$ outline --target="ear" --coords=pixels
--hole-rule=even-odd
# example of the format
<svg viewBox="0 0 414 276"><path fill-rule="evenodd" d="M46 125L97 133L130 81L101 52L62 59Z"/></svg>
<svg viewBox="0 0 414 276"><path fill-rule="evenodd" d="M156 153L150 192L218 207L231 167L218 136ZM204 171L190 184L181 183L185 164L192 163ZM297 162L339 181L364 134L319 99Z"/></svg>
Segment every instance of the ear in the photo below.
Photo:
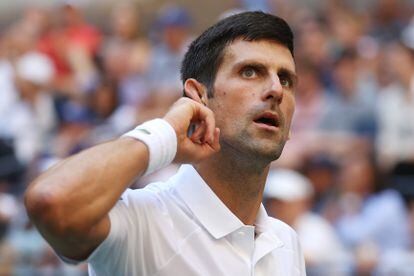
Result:
<svg viewBox="0 0 414 276"><path fill-rule="evenodd" d="M208 100L207 93L207 89L203 84L192 78L190 78L185 81L184 86L184 92L186 96L200 103L201 104L206 105Z"/></svg>

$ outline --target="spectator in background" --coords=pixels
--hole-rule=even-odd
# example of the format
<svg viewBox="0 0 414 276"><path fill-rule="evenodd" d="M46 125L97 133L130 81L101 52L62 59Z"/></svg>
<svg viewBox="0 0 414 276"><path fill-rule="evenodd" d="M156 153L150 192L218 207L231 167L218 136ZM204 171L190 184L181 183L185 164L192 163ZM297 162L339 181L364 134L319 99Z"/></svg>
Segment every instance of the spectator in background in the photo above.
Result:
<svg viewBox="0 0 414 276"><path fill-rule="evenodd" d="M13 134L8 134L8 126L7 122L10 112L12 112L15 105L20 100L18 92L15 85L15 73L14 64L19 57L25 53L35 50L37 27L36 29L37 24L31 20L33 16L27 16L27 14L31 14L28 10L26 15L26 16L11 25L6 29L5 29L0 38L0 89L1 93L0 110L0 136L4 137L6 135L10 136Z"/></svg>
<svg viewBox="0 0 414 276"><path fill-rule="evenodd" d="M89 101L89 105L92 115L92 119L95 124L99 124L105 122L112 115L116 108L118 104L118 99L117 90L115 82L111 81L107 79L102 79L95 89L90 94Z"/></svg>
<svg viewBox="0 0 414 276"><path fill-rule="evenodd" d="M0 178L1 194L16 195L17 201L23 187L45 162L65 157L86 147L113 138L140 122L145 121L162 113L170 97L181 95L180 86L176 87L180 49L185 48L193 24L183 9L172 6L159 10L157 37L152 42L144 30L153 18L140 16L152 14L157 7L152 1L104 3L94 0L98 4L87 10L88 1L72 0L59 0L56 5L47 0L40 6L35 2L25 6L19 5L20 17L6 18L14 2L3 9L2 30L0 37ZM350 154L356 152L370 157L374 150L382 172L391 176L392 184L409 202L414 198L413 179L413 95L412 79L413 75L414 21L404 29L414 11L413 1L398 0L362 1L266 0L262 1L236 0L231 8L242 7L248 9L254 6L267 9L293 22L297 44L295 56L299 78L291 139L284 149L284 155L274 165L300 170L312 182L314 193L311 209L333 223L344 217L348 207L356 202L344 199L342 184L344 176L340 169L343 162L348 171ZM19 212L6 224L11 227L0 242L0 275L12 275L23 271L14 269L14 264L28 273L61 273L61 268L55 265L56 259L48 259L50 252L36 251L30 248L38 246L44 248L31 227L22 222L15 223L13 219L24 220ZM38 50L53 61L53 98L62 120L55 120L49 104L43 109L36 99L51 98L47 86L17 76L17 62L28 53L39 54ZM413 262L413 239L410 251L403 248L382 252L383 248L374 246L351 247L357 260L368 251L374 254L372 259L380 264L375 269L379 275L414 275ZM356 118L363 107L353 107L353 101L376 105L375 119L379 122L376 140L371 140L376 133L360 127L347 128L342 134L357 133L353 138L333 134L333 130L344 129L344 122ZM173 166L134 184L135 188L162 179L177 168ZM380 193L368 191L355 212L355 216L362 216L371 198L377 198ZM194 16L194 23L205 24L216 19L215 9L201 11L202 19ZM325 127L319 122L327 108L333 117L326 115L328 123ZM378 213L394 208L392 200L384 203ZM30 254L47 257L32 262L27 259ZM341 86L350 87L350 93L343 93ZM105 37L101 36L101 30L109 31ZM371 139L361 139L360 134L367 135ZM197 4L187 1L188 8ZM89 18L100 25L91 25ZM351 56L347 49L355 49ZM17 249L25 254L15 254Z"/></svg>
<svg viewBox="0 0 414 276"><path fill-rule="evenodd" d="M270 12L270 9L269 0L238 0L238 1L244 10L248 11L252 11L259 10L265 12Z"/></svg>
<svg viewBox="0 0 414 276"><path fill-rule="evenodd" d="M11 275L14 267L15 261L15 255L11 246L8 241L5 240L5 237L9 228L10 221L12 217L16 215L16 210L18 205L17 201L13 196L8 194L1 191L4 186L4 182L0 179L0 275Z"/></svg>
<svg viewBox="0 0 414 276"><path fill-rule="evenodd" d="M387 42L394 41L399 39L400 33L403 28L406 24L409 19L410 14L411 10L407 5L407 1L399 0L379 0L373 8L373 12L371 28L371 34L378 39L383 42Z"/></svg>
<svg viewBox="0 0 414 276"><path fill-rule="evenodd" d="M3 36L0 41L1 54L0 61L0 89L1 93L0 110L0 137L3 139L10 139L14 136L9 127L9 115L12 111L14 106L19 100L18 92L14 84L14 70L13 65L10 60L9 53L10 48L8 44L9 44L9 37Z"/></svg>
<svg viewBox="0 0 414 276"><path fill-rule="evenodd" d="M101 34L98 29L86 22L78 3L71 1L63 1L58 10L59 20L58 24L51 27L40 39L38 43L38 49L47 55L53 60L57 73L54 83L54 88L57 93L57 108L60 119L65 122L82 121L88 121L88 113L85 104L86 93L92 89L96 83L98 77L95 62L96 55L101 43Z"/></svg>
<svg viewBox="0 0 414 276"><path fill-rule="evenodd" d="M158 107L160 113L164 112L168 106L181 96L182 92L180 80L180 65L187 47L190 41L189 33L191 25L191 19L185 8L177 6L166 6L161 12L158 17L157 23L160 33L160 41L155 45L152 53L150 65L149 78L154 100L154 107Z"/></svg>
<svg viewBox="0 0 414 276"><path fill-rule="evenodd" d="M88 144L93 144L102 142L113 138L136 122L136 107L127 105L119 105L119 97L116 82L108 78L102 78L94 90L89 94L88 103L92 125L89 128L89 133L87 133L88 139Z"/></svg>
<svg viewBox="0 0 414 276"><path fill-rule="evenodd" d="M313 156L308 156L304 162L303 166L301 168L302 173L309 179L313 187L314 192L312 206L312 210L326 218L331 222L333 217L332 212L333 210L329 208L332 206L332 202L336 200L337 186L337 176L339 168L338 162L334 161L332 157L320 154L316 154Z"/></svg>
<svg viewBox="0 0 414 276"><path fill-rule="evenodd" d="M341 169L339 183L340 195L337 201L339 205L339 213L335 222L339 235L348 248L352 251L355 256L356 268L357 275L366 275L366 273L373 273L376 269L377 265L387 261L384 257L386 254L397 250L407 250L409 243L408 216L406 208L400 194L394 190L381 188L380 178L377 173L376 167L373 161L364 155L354 154L346 159Z"/></svg>
<svg viewBox="0 0 414 276"><path fill-rule="evenodd" d="M346 7L343 7L344 3L338 3L338 2L330 6L329 13L327 13L327 22L330 29L331 35L331 47L333 52L343 51L347 49L351 49L357 47L357 45L362 36L363 26L363 22L361 16L356 13L352 13L347 10ZM339 4L340 8L337 8Z"/></svg>
<svg viewBox="0 0 414 276"><path fill-rule="evenodd" d="M278 164L286 167L298 169L304 165L303 162L308 156L313 154L314 149L316 149L319 142L318 137L318 128L326 103L326 92L319 75L320 69L308 61L302 61L302 63L298 64L298 74L300 77L298 84L296 96L296 107L294 117L292 124L292 132L290 141L286 144L284 155L279 159Z"/></svg>
<svg viewBox="0 0 414 276"><path fill-rule="evenodd" d="M302 175L292 170L277 169L270 171L266 184L264 195L265 197L265 204L270 215L283 221L293 227L297 232L305 257L307 275L345 275L349 272L350 264L347 264L349 258L334 229L324 218L317 214L310 211L314 192L312 185L308 179Z"/></svg>
<svg viewBox="0 0 414 276"><path fill-rule="evenodd" d="M149 99L150 95L148 85L144 76L147 72L151 50L149 42L145 36L140 35L140 18L136 6L129 3L123 3L117 5L114 9L111 16L111 33L106 39L100 53L103 63L103 69L109 80L116 81L119 92L120 105L127 105L139 109L144 106Z"/></svg>
<svg viewBox="0 0 414 276"><path fill-rule="evenodd" d="M340 54L334 64L333 71L333 91L329 94L320 123L320 129L329 133L333 133L342 134L346 136L364 136L372 138L375 136L375 132L376 126L374 109L375 105L375 98L374 91L366 90L361 89L358 71L357 61L358 57L356 52L352 49L349 49Z"/></svg>
<svg viewBox="0 0 414 276"><path fill-rule="evenodd" d="M409 162L414 163L414 71L414 63L412 50L400 43L391 43L386 49L385 61L393 82L379 92L379 99L377 109L377 115L379 123L379 131L376 146L380 161L383 168L389 170L400 162Z"/></svg>
<svg viewBox="0 0 414 276"><path fill-rule="evenodd" d="M318 77L324 86L328 85L329 80L328 80L330 72L330 46L329 29L321 22L309 14L299 21L298 28L298 42L302 45L306 45L306 47L302 47L297 50L298 61L301 61L307 63L315 68L318 68Z"/></svg>
<svg viewBox="0 0 414 276"><path fill-rule="evenodd" d="M320 79L320 68L315 66L311 62L304 61L298 65L298 73L300 76L301 80L298 84L298 91L296 99L296 104L297 104L294 117L294 122L292 126L292 132L295 132L295 135L300 135L301 133L312 132L316 132L321 119L322 113L326 104L326 98L325 94L327 93Z"/></svg>
<svg viewBox="0 0 414 276"><path fill-rule="evenodd" d="M6 117L0 117L0 136L13 138L16 154L20 161L25 164L29 164L45 146L52 131L55 126L55 120L51 96L47 92L48 87L54 75L54 70L51 62L48 57L35 51L29 51L16 59L15 64L15 72L11 72L8 76L14 79L9 79L8 82L14 82L10 84L17 92L17 97L8 107Z"/></svg>
<svg viewBox="0 0 414 276"><path fill-rule="evenodd" d="M109 35L105 37L105 40L100 51L100 58L102 62L102 72L103 76L101 82L112 82L116 93L117 101L117 106L109 120L113 121L111 128L118 134L123 132L142 120L141 117L145 118L147 113L151 114L151 103L152 97L147 78L148 69L151 53L151 46L146 35L141 33L140 26L140 16L136 6L130 3L122 3L116 5L111 15L111 31Z"/></svg>
<svg viewBox="0 0 414 276"><path fill-rule="evenodd" d="M18 203L15 197L9 193L8 188L8 183L2 179L0 179L0 241L2 241L6 234L11 220L16 214L17 216ZM0 256L0 260L2 259Z"/></svg>

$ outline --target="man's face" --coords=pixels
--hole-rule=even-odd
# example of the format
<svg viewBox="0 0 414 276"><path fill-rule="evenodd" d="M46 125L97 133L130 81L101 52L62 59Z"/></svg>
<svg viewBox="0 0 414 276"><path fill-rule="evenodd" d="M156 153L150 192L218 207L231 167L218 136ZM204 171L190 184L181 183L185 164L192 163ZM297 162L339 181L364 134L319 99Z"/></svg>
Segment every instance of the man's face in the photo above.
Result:
<svg viewBox="0 0 414 276"><path fill-rule="evenodd" d="M220 138L222 149L230 148L252 158L264 158L269 161L277 159L280 155L285 143L288 139L290 126L295 104L294 94L296 83L295 67L293 57L287 48L278 43L267 40L251 41L237 40L225 48L223 61L218 70L213 89L214 96L208 100L208 105L215 113L217 127L221 130Z"/></svg>

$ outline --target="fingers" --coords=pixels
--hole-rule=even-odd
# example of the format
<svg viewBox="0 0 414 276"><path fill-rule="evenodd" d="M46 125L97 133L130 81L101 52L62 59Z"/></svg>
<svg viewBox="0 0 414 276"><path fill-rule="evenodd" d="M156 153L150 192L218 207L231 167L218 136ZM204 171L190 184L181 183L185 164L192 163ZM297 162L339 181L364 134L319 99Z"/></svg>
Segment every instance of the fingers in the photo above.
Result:
<svg viewBox="0 0 414 276"><path fill-rule="evenodd" d="M182 151L189 155L189 156L186 157L191 160L191 163L195 163L206 158L219 151L220 150L220 146L219 139L220 132L218 128L217 127L214 131L214 138L212 142L211 143L207 142L197 143L193 142L189 139L187 142L182 144Z"/></svg>
<svg viewBox="0 0 414 276"><path fill-rule="evenodd" d="M176 131L178 136L186 135L189 127L191 123L195 123L202 128L195 133L200 137L196 137L203 141L212 141L214 136L215 121L213 112L208 108L201 104L193 100L186 98L182 98L174 103L174 104L164 117L173 127Z"/></svg>
<svg viewBox="0 0 414 276"><path fill-rule="evenodd" d="M200 128L200 132L205 134L204 135L201 139L202 142L206 142L210 144L212 144L214 140L215 124L214 113L208 108L200 104L195 102L197 111L194 115L196 115L192 118L198 120L202 123ZM199 135L201 133L196 133Z"/></svg>
<svg viewBox="0 0 414 276"><path fill-rule="evenodd" d="M200 143L205 142L201 139L204 137L206 130L206 125L203 120L200 124L196 125L196 128L194 132L191 136L190 138L193 142L198 143Z"/></svg>
<svg viewBox="0 0 414 276"><path fill-rule="evenodd" d="M212 145L211 143L211 147L215 150L214 151L218 152L220 149L220 141L219 143L220 130L219 128L215 128L214 133L214 139Z"/></svg>
<svg viewBox="0 0 414 276"><path fill-rule="evenodd" d="M212 155L220 150L219 138L220 134L219 129L215 127L215 120L213 111L207 107L197 102L190 99L181 99L174 104L164 118L171 124L176 131L178 141L178 148L175 161L181 163L192 163L197 162ZM188 137L188 129L191 124L195 124L196 128L192 134Z"/></svg>

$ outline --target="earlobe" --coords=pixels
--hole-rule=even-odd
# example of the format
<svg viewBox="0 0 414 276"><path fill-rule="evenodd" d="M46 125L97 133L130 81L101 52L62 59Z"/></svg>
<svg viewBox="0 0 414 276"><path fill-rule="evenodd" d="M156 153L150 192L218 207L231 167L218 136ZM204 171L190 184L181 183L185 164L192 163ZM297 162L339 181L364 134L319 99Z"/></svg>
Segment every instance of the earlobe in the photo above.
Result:
<svg viewBox="0 0 414 276"><path fill-rule="evenodd" d="M197 79L190 78L185 81L184 86L184 92L186 96L200 103L201 104L206 105L205 99L207 98L206 95L206 89L204 85L196 80Z"/></svg>

